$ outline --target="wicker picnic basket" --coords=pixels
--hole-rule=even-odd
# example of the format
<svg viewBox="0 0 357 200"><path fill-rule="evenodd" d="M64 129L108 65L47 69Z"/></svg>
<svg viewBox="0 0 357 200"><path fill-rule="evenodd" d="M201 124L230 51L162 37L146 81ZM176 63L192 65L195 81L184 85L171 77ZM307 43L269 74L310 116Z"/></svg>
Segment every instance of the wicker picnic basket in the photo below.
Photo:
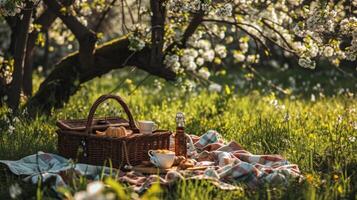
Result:
<svg viewBox="0 0 357 200"><path fill-rule="evenodd" d="M71 158L81 163L86 163L96 165L102 165L106 163L108 165L110 160L113 166L117 168L120 168L126 165L136 165L149 160L148 154L148 150L155 149L169 149L170 138L171 132L166 130L159 130L155 131L151 134L142 134L137 127L133 117L126 103L119 96L111 95L103 95L97 99L91 108L87 119L71 120L58 120L57 123L59 130L57 130L58 138L58 150L61 155L68 158ZM128 121L124 119L116 117L102 118L94 118L94 114L99 105L109 99L113 99L117 101L124 110L128 118ZM126 136L120 137L100 136L95 134L95 131L105 131L109 126L123 126L127 129L132 130L132 134Z"/></svg>

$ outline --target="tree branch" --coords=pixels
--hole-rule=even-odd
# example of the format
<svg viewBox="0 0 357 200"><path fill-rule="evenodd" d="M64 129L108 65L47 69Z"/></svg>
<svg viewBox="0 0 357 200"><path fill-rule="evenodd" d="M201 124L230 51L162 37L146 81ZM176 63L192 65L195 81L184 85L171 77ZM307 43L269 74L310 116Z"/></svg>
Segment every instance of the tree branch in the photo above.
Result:
<svg viewBox="0 0 357 200"><path fill-rule="evenodd" d="M63 12L64 6L60 4L57 0L43 0L50 10L56 14L66 25L70 29L77 39L80 45L79 52L79 57L81 65L79 66L82 71L86 70L90 67L93 67L94 62L94 58L93 56L97 39L96 34L81 23L79 21L76 17L70 14L69 11Z"/></svg>
<svg viewBox="0 0 357 200"><path fill-rule="evenodd" d="M288 42L284 36L272 26L268 23L264 20L266 19L262 19L263 24L272 30L279 35L284 42L288 47L289 48L293 50L294 49Z"/></svg>
<svg viewBox="0 0 357 200"><path fill-rule="evenodd" d="M207 19L206 19L203 21L212 22L221 23L233 25L241 29L243 28L240 26L245 26L250 27L257 31L261 36L275 45L284 50L291 53L296 56L297 56L296 52L292 50L286 48L282 46L275 41L271 39L271 38L267 36L260 30L256 27L250 24L239 22L233 22L225 20Z"/></svg>
<svg viewBox="0 0 357 200"><path fill-rule="evenodd" d="M22 85L23 73L24 61L27 43L28 37L28 32L33 11L33 2L27 1L26 0L25 7L22 11L23 16L18 27L16 38L14 53L14 59L15 61L14 66L14 70L12 76L12 80L9 86L8 93L8 103L10 107L15 111L18 107L20 102L20 98Z"/></svg>
<svg viewBox="0 0 357 200"><path fill-rule="evenodd" d="M151 51L150 47L146 47L140 51L134 52L129 50L129 41L127 37L124 37L108 42L101 46L97 47L94 55L96 67L90 68L84 72L80 71L77 66L81 64L77 61L80 53L76 52L66 57L57 64L54 69L40 86L38 92L28 101L27 105L29 112L34 114L39 112L48 114L52 108L59 108L63 106L63 104L69 100L70 96L80 89L81 84L94 78L102 76L112 70L123 68L126 66L135 66L140 69L144 70L151 74L164 78L167 80L175 80L176 74L171 69L162 67L152 67L149 63Z"/></svg>
<svg viewBox="0 0 357 200"><path fill-rule="evenodd" d="M102 24L107 15L110 11L112 7L113 7L117 0L112 0L110 4L108 5L107 9L103 12L98 21L96 27L95 25L94 31L97 32L99 31Z"/></svg>
<svg viewBox="0 0 357 200"><path fill-rule="evenodd" d="M181 42L174 42L169 45L166 49L166 54L172 51L172 49L176 46L180 48L184 48L185 47L188 40L194 33L200 24L202 23L204 15L204 11L201 11L201 10L197 13L195 13L187 28L186 28L182 38L180 41Z"/></svg>

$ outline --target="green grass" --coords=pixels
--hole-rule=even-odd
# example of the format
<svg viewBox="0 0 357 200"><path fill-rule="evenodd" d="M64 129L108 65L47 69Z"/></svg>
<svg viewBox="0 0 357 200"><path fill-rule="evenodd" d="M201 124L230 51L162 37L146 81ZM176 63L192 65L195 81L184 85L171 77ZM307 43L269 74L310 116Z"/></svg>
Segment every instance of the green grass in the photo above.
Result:
<svg viewBox="0 0 357 200"><path fill-rule="evenodd" d="M214 93L202 88L192 91L184 91L182 87L155 81L151 77L129 97L129 91L133 91L143 74L136 72L137 78L132 81L126 81L115 94L122 96L128 103L136 119L153 119L158 123L160 128L175 129L175 122L174 118L177 111L182 111L186 114L187 128L188 132L199 135L210 129L218 130L228 140L235 140L240 143L249 151L255 154L281 154L290 161L299 165L300 169L307 178L302 183L293 183L288 187L273 187L268 185L257 190L249 190L242 184L243 191L221 192L208 183L200 181L193 182L187 181L176 186L168 192L161 193L161 198L182 199L334 199L357 199L357 117L356 80L346 78L344 82L339 81L341 75L328 72L320 72L312 78L307 76L297 77L290 70L279 73L263 73L276 84L292 91L290 95L283 95L263 82L259 84L260 79L248 80L246 71L240 72L235 77L231 76L224 80L237 79L243 82L246 87L226 87L222 93ZM9 159L14 160L40 151L51 152L56 152L56 128L55 123L56 119L81 118L86 118L92 102L101 95L109 92L125 78L125 73L120 75L114 73L104 77L96 79L84 85L82 89L73 96L68 104L62 109L53 111L50 117L40 116L33 120L29 120L23 110L16 114L12 113L5 107L0 108L0 159ZM15 183L19 183L26 198L36 198L36 187L23 183L19 177L13 176L4 169L0 173L0 196L8 197L8 187ZM113 102L109 102L98 111L97 116L114 115L123 115L121 109ZM53 197L54 193L44 184L40 189L45 197ZM289 84L288 77L294 77L298 82L293 89ZM337 94L342 88L349 88L348 92ZM315 94L316 100L311 102L311 94ZM221 76L217 76L215 80L224 81ZM336 81L336 84L328 84L330 79ZM10 125L14 126L13 134L9 129ZM321 86L316 88L317 82L322 82ZM321 77L323 73L331 75ZM163 89L157 86L161 84Z"/></svg>

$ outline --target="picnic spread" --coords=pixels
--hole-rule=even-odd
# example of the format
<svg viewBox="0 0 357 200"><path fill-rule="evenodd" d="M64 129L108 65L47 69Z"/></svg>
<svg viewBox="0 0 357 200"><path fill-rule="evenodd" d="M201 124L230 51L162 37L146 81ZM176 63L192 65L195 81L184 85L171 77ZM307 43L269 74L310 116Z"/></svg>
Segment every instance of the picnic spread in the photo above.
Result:
<svg viewBox="0 0 357 200"><path fill-rule="evenodd" d="M118 180L130 186L137 192L142 193L154 183L159 181L162 186L169 186L179 180L191 179L208 180L222 190L231 190L238 189L237 183L245 183L251 188L256 188L266 183L273 184L288 184L289 180L302 177L297 165L290 163L280 155L255 155L242 148L239 144L234 141L226 142L217 131L210 130L200 136L185 134L183 113L177 113L176 118L177 127L175 134L168 130L156 130L155 123L151 121L135 121L127 105L119 96L111 95L102 95L93 105L86 120L58 120L58 150L60 155L41 152L26 157L17 161L0 161L8 167L13 174L20 175L26 175L25 179L35 183L39 180L45 181L49 178L55 178L55 187L66 185L66 179L65 172L70 170L94 180L98 180L102 174L109 176L113 170L108 165L118 169ZM98 106L108 99L114 99L122 106L128 117L129 121L119 118L94 118L94 114Z"/></svg>

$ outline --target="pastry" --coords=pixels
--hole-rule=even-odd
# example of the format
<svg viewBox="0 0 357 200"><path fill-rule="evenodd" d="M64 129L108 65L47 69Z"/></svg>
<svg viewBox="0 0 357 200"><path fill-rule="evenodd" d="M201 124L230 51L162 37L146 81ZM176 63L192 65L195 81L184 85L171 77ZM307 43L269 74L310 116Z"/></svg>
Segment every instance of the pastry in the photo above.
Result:
<svg viewBox="0 0 357 200"><path fill-rule="evenodd" d="M185 157L183 156L175 156L174 164L172 165L176 166L180 164L184 159L185 161Z"/></svg>
<svg viewBox="0 0 357 200"><path fill-rule="evenodd" d="M96 135L101 136L105 136L107 134L105 132L99 131L97 129L96 134Z"/></svg>
<svg viewBox="0 0 357 200"><path fill-rule="evenodd" d="M180 170L181 169L185 169L189 168L194 167L195 163L194 160L190 159L184 159L186 160L182 160L179 165Z"/></svg>
<svg viewBox="0 0 357 200"><path fill-rule="evenodd" d="M122 137L127 135L131 133L131 131L130 130L126 130L125 127L121 126L119 127L108 127L104 132L98 131L96 131L96 134L100 136L104 136L117 137Z"/></svg>

